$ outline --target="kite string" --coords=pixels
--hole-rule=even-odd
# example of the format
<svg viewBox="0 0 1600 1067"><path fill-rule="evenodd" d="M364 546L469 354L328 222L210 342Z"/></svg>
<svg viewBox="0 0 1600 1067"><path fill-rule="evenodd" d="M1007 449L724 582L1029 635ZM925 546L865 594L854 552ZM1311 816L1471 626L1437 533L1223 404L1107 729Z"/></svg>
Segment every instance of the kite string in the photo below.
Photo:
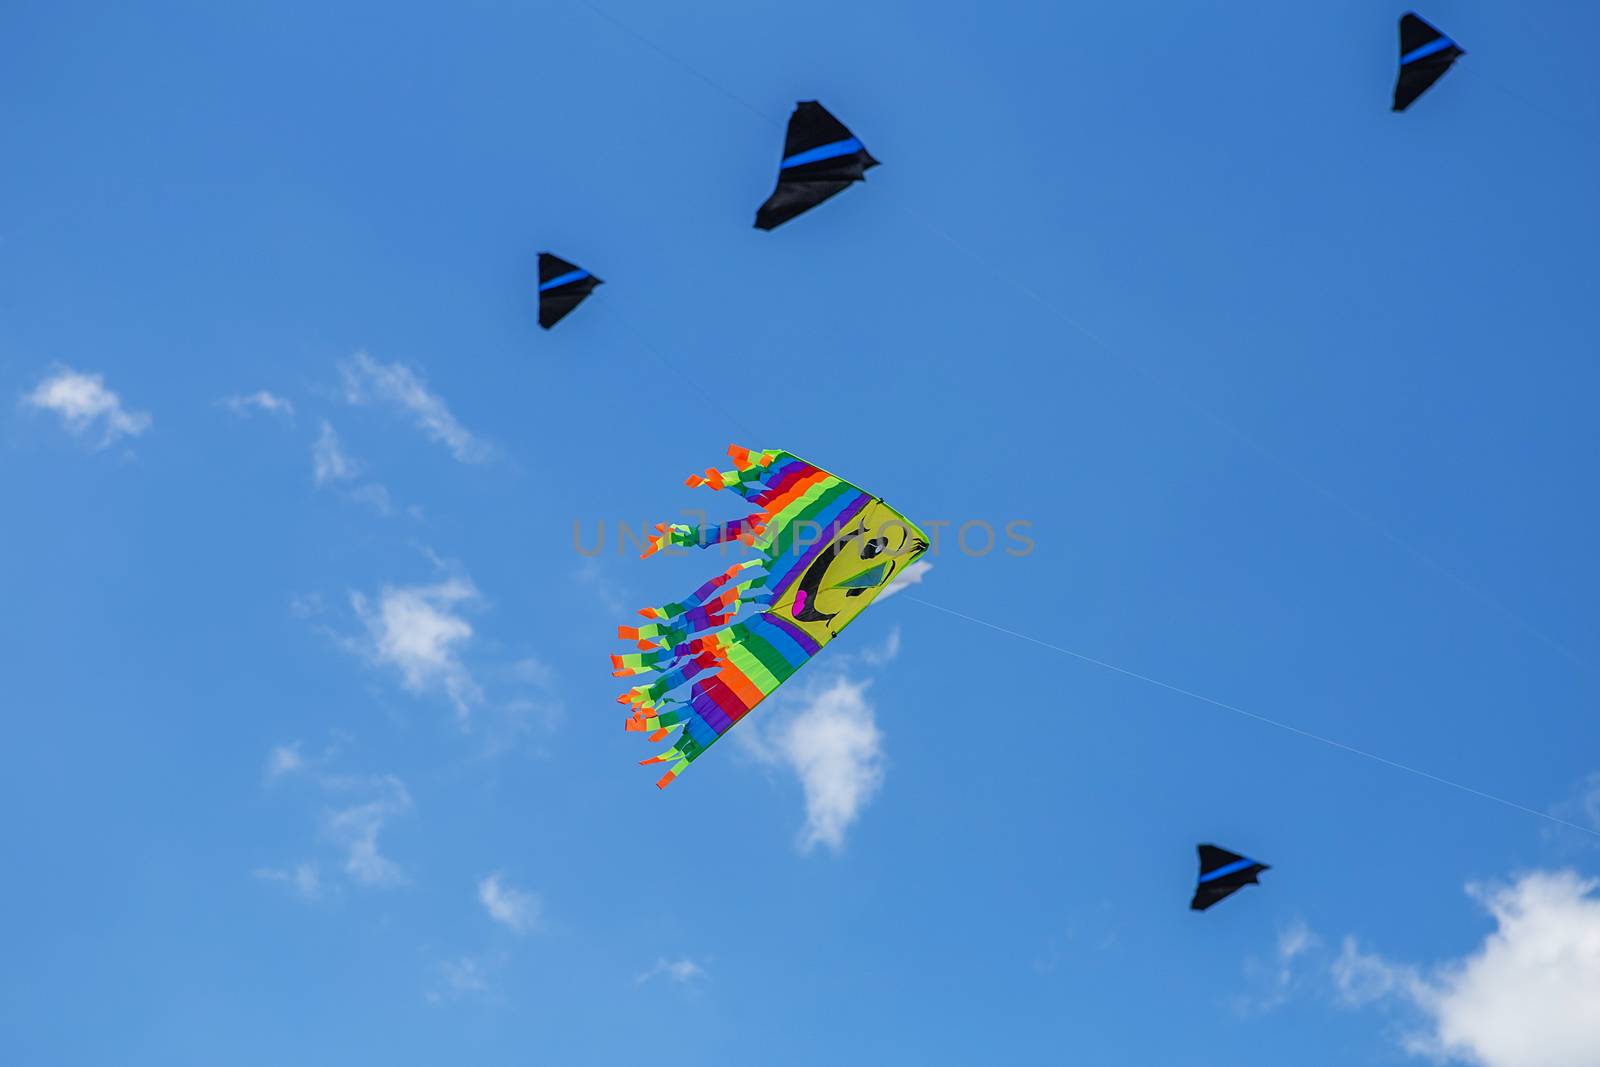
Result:
<svg viewBox="0 0 1600 1067"><path fill-rule="evenodd" d="M636 340L641 348L657 360L662 370L671 373L674 365L669 356L638 328L633 323L627 314L614 307L608 309L607 314L615 318L622 328ZM760 442L761 436L732 409L721 412L722 416L737 429L746 435L747 446L757 448L764 447ZM681 349L669 342L667 346L676 351L680 358L687 358Z"/></svg>
<svg viewBox="0 0 1600 1067"><path fill-rule="evenodd" d="M1144 380L1157 387L1184 408L1221 429L1253 451L1260 458L1298 482L1486 606L1520 630L1540 641L1585 673L1592 673L1589 663L1490 594L1443 565L1376 518L1341 497L1226 418L1196 401L1187 393L1141 363L1114 348L1043 295L923 215L906 205L897 204L898 211L926 230L1073 329L1118 364L1130 367ZM772 126L783 128L785 121L754 104L588 0L574 1Z"/></svg>
<svg viewBox="0 0 1600 1067"><path fill-rule="evenodd" d="M1384 522L1339 495L1224 416L1195 401L1186 391L1182 390L1138 360L1123 356L1115 362L1127 367L1190 412L1235 438L1268 464L1282 472L1479 601L1586 672L1590 665L1564 644L1550 636L1494 597L1448 568L1398 534ZM957 252L984 267L985 273L1012 287L1089 341L1105 355L1114 359L1120 354L1114 347L1023 281L963 243L914 209L897 204L899 210L931 233L949 243Z"/></svg>
<svg viewBox="0 0 1600 1067"><path fill-rule="evenodd" d="M1591 836L1600 837L1599 831L1459 782L1313 732L1200 693L1043 640L926 600L908 592L901 595L913 602L1086 663L1156 687L1380 764Z"/></svg>
<svg viewBox="0 0 1600 1067"><path fill-rule="evenodd" d="M906 593L907 600L1121 675L1411 775L1590 836L1600 837L1600 832L1497 795L1132 670L966 614ZM1124 359L1142 378L1160 387L1189 410L1229 433L1257 454L1491 608L1586 671L1589 666L1564 645L1547 636L1515 612L1405 540L1380 521L1334 493L1224 417L1199 404L1136 360ZM1109 356L1118 354L1108 343L1029 286L1005 272L926 217L904 205L897 205L902 213L964 255L986 266L991 274L1051 313ZM588 0L576 2L774 127L784 127L782 119L760 108ZM1504 86L1490 82L1510 95L1517 96ZM1546 117L1567 122L1546 111Z"/></svg>
<svg viewBox="0 0 1600 1067"><path fill-rule="evenodd" d="M579 4L664 58L692 74L708 86L716 90L769 123L782 126L782 120L742 97L686 61L675 55L605 10L587 0L574 0Z"/></svg>
<svg viewBox="0 0 1600 1067"><path fill-rule="evenodd" d="M1484 77L1485 83L1531 110L1560 125L1580 135L1586 140L1593 141L1593 132L1569 117L1560 115L1546 107L1540 102L1525 95L1496 78Z"/></svg>

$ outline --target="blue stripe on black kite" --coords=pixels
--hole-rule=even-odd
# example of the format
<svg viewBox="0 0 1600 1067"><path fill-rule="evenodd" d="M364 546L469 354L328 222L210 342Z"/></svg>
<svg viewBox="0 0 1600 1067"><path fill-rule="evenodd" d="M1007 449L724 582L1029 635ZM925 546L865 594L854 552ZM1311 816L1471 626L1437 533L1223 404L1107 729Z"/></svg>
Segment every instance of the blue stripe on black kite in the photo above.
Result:
<svg viewBox="0 0 1600 1067"><path fill-rule="evenodd" d="M1452 39L1414 13L1408 13L1400 20L1400 67L1394 95L1393 111L1403 111L1436 82L1464 52Z"/></svg>
<svg viewBox="0 0 1600 1067"><path fill-rule="evenodd" d="M592 292L603 281L587 271L548 252L540 252L539 257L539 324L547 330L568 314Z"/></svg>
<svg viewBox="0 0 1600 1067"><path fill-rule="evenodd" d="M1198 848L1200 867L1196 890L1191 903L1191 909L1203 911L1246 885L1258 884L1258 874L1271 868L1254 860L1210 844L1200 844Z"/></svg>
<svg viewBox="0 0 1600 1067"><path fill-rule="evenodd" d="M878 164L857 137L816 101L803 101L798 104L788 124L785 147L776 189L758 211L755 224L758 229L770 230L844 190L852 183L863 180L865 171Z"/></svg>

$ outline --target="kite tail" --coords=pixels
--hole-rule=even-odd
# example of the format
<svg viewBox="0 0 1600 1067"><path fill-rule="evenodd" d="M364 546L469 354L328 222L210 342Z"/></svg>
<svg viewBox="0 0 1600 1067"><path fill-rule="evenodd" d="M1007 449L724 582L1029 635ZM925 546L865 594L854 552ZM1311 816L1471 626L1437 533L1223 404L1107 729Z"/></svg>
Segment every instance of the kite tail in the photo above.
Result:
<svg viewBox="0 0 1600 1067"><path fill-rule="evenodd" d="M619 627L619 638L635 642L639 651L611 656L614 677L655 676L621 694L617 701L629 707L625 730L646 733L652 742L672 741L660 753L640 762L668 766L657 787L665 788L719 738L817 651L817 645L802 632L761 610L735 623L745 605L769 607L773 599L772 546L776 539L789 544L788 526L839 480L783 451L753 451L730 445L735 469L691 476L688 485L732 490L762 510L720 525L657 524L643 556L675 546L710 545L738 541L759 551L762 557L743 561L712 577L682 600L639 610L645 624Z"/></svg>
<svg viewBox="0 0 1600 1067"><path fill-rule="evenodd" d="M702 585L682 601L641 609L638 614L648 619L670 621L687 612L703 605L723 586L734 581L745 571L762 567L763 561L759 559L752 559L734 565ZM758 575L759 580L764 581L765 571ZM741 588L751 583L742 583Z"/></svg>
<svg viewBox="0 0 1600 1067"><path fill-rule="evenodd" d="M660 670L657 680L632 689L618 697L620 703L632 705L624 728L631 732L648 732L650 741L663 741L676 729L681 729L671 747L641 762L670 764L658 786L664 788L752 708L759 704L803 659L790 664L776 657L770 643L745 624L734 624L690 641L672 651L680 657L669 661L665 652L612 657L619 674ZM685 685L690 685L687 702L667 695Z"/></svg>
<svg viewBox="0 0 1600 1067"><path fill-rule="evenodd" d="M655 690L656 686L638 688L618 698L622 702L637 701L625 722L625 730L632 732L648 732L648 741L659 742L666 740L675 728L682 729L670 747L655 755L640 761L641 765L665 763L670 765L661 779L657 781L658 788L665 788L717 739L721 732L692 705L669 699L655 705L646 694ZM708 655L704 660L696 660L717 665L720 661ZM696 683L696 704L705 683ZM668 688L674 687L682 681L672 681ZM692 673L698 673L702 668L696 665ZM670 681L664 677L657 685Z"/></svg>
<svg viewBox="0 0 1600 1067"><path fill-rule="evenodd" d="M714 490L729 488L745 498L759 491L769 469L782 453L770 451L753 451L738 445L729 445L728 452L736 468L730 471L718 471L710 467L701 475L690 475L685 484L692 488L706 486Z"/></svg>
<svg viewBox="0 0 1600 1067"><path fill-rule="evenodd" d="M657 533L647 538L647 545L640 558L646 558L668 547L685 547L693 545L703 548L731 541L738 541L748 546L756 544L757 536L765 531L767 516L765 512L759 512L725 523L701 526L675 523L656 523Z"/></svg>
<svg viewBox="0 0 1600 1067"><path fill-rule="evenodd" d="M743 640L745 629L741 624L732 624L686 640L669 648L656 648L640 653L612 655L613 677L625 677L650 673L664 675L703 655L724 656L728 648ZM625 634L635 632L634 628L620 628Z"/></svg>
<svg viewBox="0 0 1600 1067"><path fill-rule="evenodd" d="M658 754L641 761L641 765L668 763L668 770L657 783L658 788L665 788L737 721L748 709L729 684L730 677L743 680L744 676L729 660L720 658L716 660L717 672L693 683L691 700L686 704L677 704L673 710L648 712L636 710L625 725L628 730L651 730L650 739L656 742L665 739L674 726L682 728L671 746ZM759 701L764 694L755 694L749 706ZM742 687L753 688L746 680Z"/></svg>
<svg viewBox="0 0 1600 1067"><path fill-rule="evenodd" d="M666 762L671 765L663 777L657 782L658 788L663 788L676 778L707 747L688 731L692 729L704 736L706 726L690 711L659 709L648 711L636 709L626 721L625 728L629 731L650 731L648 741L660 742L666 739L674 727L685 727L671 747L641 762L641 765ZM709 740L716 740L713 732Z"/></svg>
<svg viewBox="0 0 1600 1067"><path fill-rule="evenodd" d="M654 682L634 687L619 697L618 702L653 706L674 689L689 682L702 672L711 668L717 664L719 658L713 652L705 651L691 657L662 673Z"/></svg>
<svg viewBox="0 0 1600 1067"><path fill-rule="evenodd" d="M673 623L650 623L640 626L622 626L618 628L618 639L635 641L638 649L646 653L671 649L673 658L686 655L685 648L691 640L719 627L725 626L747 605L764 606L770 602L770 595L753 592L765 585L766 577L762 575L731 587L705 604L690 608L680 614ZM628 657L627 666L635 670L656 666L664 661L660 655ZM613 657L618 670L624 666Z"/></svg>

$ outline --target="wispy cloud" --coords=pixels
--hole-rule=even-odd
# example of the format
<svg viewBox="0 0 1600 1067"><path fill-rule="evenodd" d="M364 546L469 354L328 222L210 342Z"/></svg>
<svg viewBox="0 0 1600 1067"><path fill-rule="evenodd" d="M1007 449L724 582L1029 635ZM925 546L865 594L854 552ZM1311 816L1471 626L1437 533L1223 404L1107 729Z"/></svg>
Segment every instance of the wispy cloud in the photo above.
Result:
<svg viewBox="0 0 1600 1067"><path fill-rule="evenodd" d="M492 457L492 448L472 434L455 418L442 398L429 391L420 375L401 363L382 364L364 352L360 352L339 364L346 401L357 406L375 400L392 406L408 416L430 439L447 447L459 462L482 462Z"/></svg>
<svg viewBox="0 0 1600 1067"><path fill-rule="evenodd" d="M322 889L320 876L315 865L310 863L301 863L291 868L282 869L272 868L261 868L254 871L254 876L260 879L285 885L296 895L307 900L317 899L321 894Z"/></svg>
<svg viewBox="0 0 1600 1067"><path fill-rule="evenodd" d="M1319 944L1319 940L1303 919L1296 919L1287 927L1280 930L1277 943L1279 970L1278 979L1280 985L1287 985L1292 977L1292 968L1295 961L1305 953Z"/></svg>
<svg viewBox="0 0 1600 1067"><path fill-rule="evenodd" d="M329 745L319 754L307 756L300 741L273 746L265 762L265 784L279 796L294 796L297 789L313 788L321 801L316 834L323 847L338 852L337 868L348 882L373 887L396 885L405 881L401 866L381 851L380 836L391 821L412 811L414 806L408 789L398 776L332 773L328 769L351 739L348 735L336 730ZM302 862L292 866L259 868L253 872L256 878L285 884L301 897L312 900L325 892L328 884L316 863Z"/></svg>
<svg viewBox="0 0 1600 1067"><path fill-rule="evenodd" d="M603 567L593 557L583 560L572 573L575 581L589 591L589 595L604 609L609 617L624 614L626 610L621 588L612 575L609 567Z"/></svg>
<svg viewBox="0 0 1600 1067"><path fill-rule="evenodd" d="M379 515L389 517L396 513L391 495L384 485L375 482L362 485L350 491L349 498L370 507Z"/></svg>
<svg viewBox="0 0 1600 1067"><path fill-rule="evenodd" d="M346 453L336 432L327 420L322 420L320 433L313 445L312 452L314 481L319 487L333 482L353 480L361 470L360 463Z"/></svg>
<svg viewBox="0 0 1600 1067"><path fill-rule="evenodd" d="M918 560L897 575L882 592L878 594L877 600L881 602L912 586L919 584L929 572L933 569L933 565L925 560Z"/></svg>
<svg viewBox="0 0 1600 1067"><path fill-rule="evenodd" d="M1417 968L1392 962L1374 953L1363 952L1354 938L1345 937L1340 954L1333 962L1332 973L1340 1000L1348 1007L1362 1007L1394 998L1418 1002L1429 999L1429 991Z"/></svg>
<svg viewBox="0 0 1600 1067"><path fill-rule="evenodd" d="M635 984L643 984L658 978L663 978L677 983L684 984L706 977L706 972L701 965L686 957L676 959L658 958L652 967L636 976Z"/></svg>
<svg viewBox="0 0 1600 1067"><path fill-rule="evenodd" d="M883 645L878 648L865 648L858 654L861 661L871 666L883 666L897 658L901 650L902 644L901 628L897 625L891 628Z"/></svg>
<svg viewBox="0 0 1600 1067"><path fill-rule="evenodd" d="M383 775L375 778L330 778L324 780L325 786L334 790L368 795L363 801L329 811L323 819L323 835L344 851L344 871L353 881L370 886L386 886L403 883L404 876L400 866L380 852L379 835L390 820L411 811L414 803L402 781L393 775Z"/></svg>
<svg viewBox="0 0 1600 1067"><path fill-rule="evenodd" d="M57 414L69 432L78 437L98 434L97 447L105 447L124 437L136 437L147 430L153 422L149 413L126 410L119 396L105 386L103 375L78 372L66 366L58 368L21 399L25 405Z"/></svg>
<svg viewBox="0 0 1600 1067"><path fill-rule="evenodd" d="M270 780L300 771L305 768L306 762L301 750L301 743L297 741L291 744L275 746L269 753L266 768L266 777Z"/></svg>
<svg viewBox="0 0 1600 1067"><path fill-rule="evenodd" d="M1364 952L1349 938L1332 969L1336 984L1346 1004L1396 1003L1416 1013L1421 1024L1402 1039L1411 1054L1490 1067L1593 1067L1600 1044L1600 903L1600 881L1583 878L1571 871L1537 871L1499 888L1467 887L1498 925L1470 955L1427 970Z"/></svg>
<svg viewBox="0 0 1600 1067"><path fill-rule="evenodd" d="M312 462L314 483L319 487L354 481L365 472L367 466L346 450L341 439L328 420L322 419L319 434L312 444ZM377 482L368 482L343 492L346 498L369 507L380 516L391 517L397 510L387 486Z"/></svg>
<svg viewBox="0 0 1600 1067"><path fill-rule="evenodd" d="M1564 820L1579 822L1600 831L1600 772L1591 772L1576 787L1566 799L1552 807L1552 814ZM1562 833L1555 838L1565 843L1571 842L1573 835ZM1554 834L1555 827L1545 829L1547 834ZM1586 843L1588 847L1593 847L1593 839L1589 838Z"/></svg>
<svg viewBox="0 0 1600 1067"><path fill-rule="evenodd" d="M367 628L367 639L359 645L372 660L398 669L404 688L416 694L442 689L462 717L482 698L481 688L460 657L461 650L470 642L475 631L458 609L478 602L479 593L467 577L453 577L428 585L382 587L375 603L359 591L350 593L350 604Z"/></svg>
<svg viewBox="0 0 1600 1067"><path fill-rule="evenodd" d="M218 403L234 414L243 417L257 411L286 418L292 421L295 413L294 405L287 398L276 395L266 390L260 390L249 394L237 394L222 398Z"/></svg>
<svg viewBox="0 0 1600 1067"><path fill-rule="evenodd" d="M324 613L328 609L325 600L321 593L315 591L304 594L291 594L289 609L290 614L297 618L308 619L316 617Z"/></svg>
<svg viewBox="0 0 1600 1067"><path fill-rule="evenodd" d="M1312 951L1320 947L1321 941L1304 920L1298 918L1278 930L1273 959L1268 963L1253 958L1246 961L1245 972L1254 978L1258 987L1256 991L1236 999L1234 1005L1241 1015L1248 1016L1268 1013L1286 1003L1303 977L1301 964Z"/></svg>
<svg viewBox="0 0 1600 1067"><path fill-rule="evenodd" d="M481 716L486 756L498 756L525 743L533 743L536 747L557 729L565 717L565 706L556 685L554 670L540 658L530 656L515 661L494 671L495 684L492 688L500 691L500 695L486 704L487 715Z"/></svg>
<svg viewBox="0 0 1600 1067"><path fill-rule="evenodd" d="M490 918L519 934L526 934L534 930L540 921L541 903L535 895L506 884L498 872L481 879L478 884L478 897Z"/></svg>
<svg viewBox="0 0 1600 1067"><path fill-rule="evenodd" d="M489 967L483 960L472 956L464 956L458 959L442 961L437 969L443 988L428 991L425 995L428 1002L437 1004L447 1000L456 1000L470 996L480 996L490 992Z"/></svg>

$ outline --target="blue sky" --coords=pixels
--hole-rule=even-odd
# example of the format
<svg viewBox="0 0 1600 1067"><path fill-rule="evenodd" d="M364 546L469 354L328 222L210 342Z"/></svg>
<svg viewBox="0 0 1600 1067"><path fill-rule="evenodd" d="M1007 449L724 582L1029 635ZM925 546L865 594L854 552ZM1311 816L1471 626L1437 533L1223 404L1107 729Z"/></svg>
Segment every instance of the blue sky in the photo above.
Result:
<svg viewBox="0 0 1600 1067"><path fill-rule="evenodd" d="M0 531L8 876L1 881L0 1061L31 1064L1076 1062L1129 1064L1592 1063L1593 1013L1552 995L1531 1037L1519 993L1554 975L1570 996L1600 995L1595 838L934 611L917 597L1594 828L1600 827L1594 472L1596 163L1592 4L1443 1L1425 10L1469 55L1405 116L1390 114L1398 5L1132 4L732 4L573 3L8 5L0 19ZM917 520L1030 524L1031 554L941 552L918 589L875 606L803 675L664 793L625 732L606 658L634 608L685 593L720 564L575 551L572 531L732 505L682 487L734 442L793 450L880 494ZM884 162L862 185L772 234L753 230L794 100L819 98ZM1201 916L1187 911L1196 841L1217 841L1273 864L1264 884ZM532 289L541 248L590 268L608 283L555 331L538 330Z"/></svg>

